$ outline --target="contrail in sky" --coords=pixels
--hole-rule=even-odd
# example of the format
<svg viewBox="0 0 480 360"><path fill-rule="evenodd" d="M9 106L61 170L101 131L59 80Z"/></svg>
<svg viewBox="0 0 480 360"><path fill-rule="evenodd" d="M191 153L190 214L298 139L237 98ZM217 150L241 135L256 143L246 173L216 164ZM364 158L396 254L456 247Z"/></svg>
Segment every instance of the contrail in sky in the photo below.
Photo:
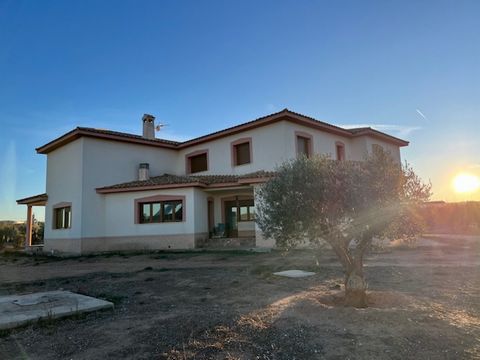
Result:
<svg viewBox="0 0 480 360"><path fill-rule="evenodd" d="M421 112L423 111L420 111L417 107L416 111L423 119L428 121L428 118Z"/></svg>

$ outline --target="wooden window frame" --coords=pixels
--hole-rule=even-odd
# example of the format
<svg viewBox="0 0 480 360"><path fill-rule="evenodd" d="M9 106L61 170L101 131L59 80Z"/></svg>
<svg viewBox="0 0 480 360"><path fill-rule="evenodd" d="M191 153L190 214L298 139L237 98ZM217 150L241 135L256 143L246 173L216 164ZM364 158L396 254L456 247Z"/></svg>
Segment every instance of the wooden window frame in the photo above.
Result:
<svg viewBox="0 0 480 360"><path fill-rule="evenodd" d="M308 140L307 149L307 155L306 153L307 158L310 158L313 154L313 137L311 134L301 131L295 131L295 149L297 158L301 156L303 154L300 154L298 150L298 146L299 138L305 139Z"/></svg>
<svg viewBox="0 0 480 360"><path fill-rule="evenodd" d="M221 199L222 210L222 221L224 224L226 220L225 217L225 203L231 201L236 201L237 215L237 222L251 222L256 220L256 213L257 215L254 198L242 195L238 195L240 196L236 196L226 197ZM240 203L246 201L252 201L254 205L248 205L248 211L247 209L248 219L246 220L241 220L240 215L240 207L242 207ZM251 219L250 216L250 207L254 207L255 209L255 218Z"/></svg>
<svg viewBox="0 0 480 360"><path fill-rule="evenodd" d="M159 196L154 196L136 199L135 198L134 205L134 223L143 225L148 224L157 224L180 223L186 221L186 205L185 196L167 195L157 195ZM164 221L164 204L173 202L180 202L182 205L182 220ZM145 222L141 221L142 217L143 205L146 204L150 204L152 210L152 204L157 204L157 203L161 204L160 207L161 208L160 221L153 221Z"/></svg>
<svg viewBox="0 0 480 360"><path fill-rule="evenodd" d="M168 223L183 222L183 202L180 200L164 200L166 201L150 202L143 202L139 203L139 209L138 207L139 215L139 224L162 223ZM175 217L175 213L173 213L173 220L167 220L165 217L165 207L167 204L173 206L174 208L180 204L182 206L182 210L181 219L177 220ZM143 221L143 210L145 205L149 205L150 209L150 221ZM160 210L159 219L154 221L153 212L153 205L159 205Z"/></svg>
<svg viewBox="0 0 480 360"><path fill-rule="evenodd" d="M69 202L64 202L56 204L52 207L53 212L52 221L52 229L55 230L62 230L71 229L72 225L72 204ZM57 227L57 223L58 215L59 212L62 212L63 219L62 223L63 223L61 227ZM66 223L68 223L68 226L65 226ZM64 210L68 209L68 212ZM68 218L67 217L67 213L68 215L69 213Z"/></svg>
<svg viewBox="0 0 480 360"><path fill-rule="evenodd" d="M335 142L336 156L336 160L339 161L345 161L346 159L346 150L345 145L343 142L337 141Z"/></svg>
<svg viewBox="0 0 480 360"><path fill-rule="evenodd" d="M238 139L232 142L231 143L231 159L232 167L241 166L245 165L250 164L253 162L252 137L246 137L244 138ZM237 146L245 144L248 143L249 147L249 162L238 164L237 151Z"/></svg>
<svg viewBox="0 0 480 360"><path fill-rule="evenodd" d="M209 153L208 149L201 149L203 150L198 150L187 154L185 155L186 173L187 174L191 174L199 173L210 170L209 169ZM205 170L194 172L192 173L191 168L191 158L198 156L206 154L206 163L207 165Z"/></svg>

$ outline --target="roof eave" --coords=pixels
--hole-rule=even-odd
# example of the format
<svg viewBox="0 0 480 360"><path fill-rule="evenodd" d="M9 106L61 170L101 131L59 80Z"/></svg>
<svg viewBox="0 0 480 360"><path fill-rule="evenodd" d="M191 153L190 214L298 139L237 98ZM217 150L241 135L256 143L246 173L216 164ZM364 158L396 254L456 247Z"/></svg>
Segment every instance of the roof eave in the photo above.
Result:
<svg viewBox="0 0 480 360"><path fill-rule="evenodd" d="M352 137L352 133L345 129L319 121L297 113L292 112L288 110L283 110L283 111L236 126L194 139L186 141L178 145L178 149L184 148L214 140L226 136L232 135L255 128L265 126L275 122L282 121L282 120L289 121L308 127L322 130L327 132L346 137Z"/></svg>
<svg viewBox="0 0 480 360"><path fill-rule="evenodd" d="M44 206L48 200L48 196L46 193L43 194L36 195L16 200L17 204L19 205L40 206Z"/></svg>
<svg viewBox="0 0 480 360"><path fill-rule="evenodd" d="M78 128L73 130L42 146L36 149L37 153L42 154L47 154L52 151L69 143L81 137L89 137L122 142L133 143L149 146L156 147L166 148L171 149L176 149L177 145L159 142L153 142L148 140L122 137L120 135L96 133Z"/></svg>
<svg viewBox="0 0 480 360"><path fill-rule="evenodd" d="M389 142L399 146L400 147L404 147L409 145L409 141L404 140L376 130L374 129L369 128L359 132L352 134L353 137L365 136L369 136L377 138L381 140Z"/></svg>
<svg viewBox="0 0 480 360"><path fill-rule="evenodd" d="M203 183L197 182L191 183L173 184L151 185L137 186L113 188L103 187L105 188L96 188L96 192L100 194L118 193L125 192L145 191L149 190L170 189L176 188L197 187L201 187L203 188L207 186Z"/></svg>

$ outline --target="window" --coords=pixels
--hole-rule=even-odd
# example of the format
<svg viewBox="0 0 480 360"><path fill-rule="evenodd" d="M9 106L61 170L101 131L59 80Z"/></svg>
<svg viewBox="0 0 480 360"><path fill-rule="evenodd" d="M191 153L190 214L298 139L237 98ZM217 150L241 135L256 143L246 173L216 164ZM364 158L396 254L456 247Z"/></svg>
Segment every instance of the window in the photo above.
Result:
<svg viewBox="0 0 480 360"><path fill-rule="evenodd" d="M254 221L255 219L255 212L254 201L253 199L249 199L247 200L239 200L237 206L236 213L238 217L238 221Z"/></svg>
<svg viewBox="0 0 480 360"><path fill-rule="evenodd" d="M232 162L233 166L237 166L251 163L251 138L243 138L245 139L240 139L232 143Z"/></svg>
<svg viewBox="0 0 480 360"><path fill-rule="evenodd" d="M139 218L139 223L152 223L175 222L179 222L183 221L183 201L179 200L173 201L163 201L159 202L139 203L139 210L140 211Z"/></svg>
<svg viewBox="0 0 480 360"><path fill-rule="evenodd" d="M71 206L64 206L66 207L62 207L54 208L54 229L67 229L71 227L71 221L72 217L71 212Z"/></svg>
<svg viewBox="0 0 480 360"><path fill-rule="evenodd" d="M195 173L205 171L209 170L208 169L208 151L204 150L203 151L195 152L186 156L187 166L187 173Z"/></svg>
<svg viewBox="0 0 480 360"><path fill-rule="evenodd" d="M296 151L297 157L303 157L301 156L309 157L313 154L312 147L312 137L313 136L308 133L300 131L295 131L296 141Z"/></svg>
<svg viewBox="0 0 480 360"><path fill-rule="evenodd" d="M336 159L339 161L344 161L345 159L345 146L343 143L337 142L336 145Z"/></svg>
<svg viewBox="0 0 480 360"><path fill-rule="evenodd" d="M310 152L310 139L305 137L299 136L297 136L297 155L298 157L303 156L309 157L311 155Z"/></svg>
<svg viewBox="0 0 480 360"><path fill-rule="evenodd" d="M381 145L377 144L372 144L372 149L373 153L376 153L384 151L383 147Z"/></svg>

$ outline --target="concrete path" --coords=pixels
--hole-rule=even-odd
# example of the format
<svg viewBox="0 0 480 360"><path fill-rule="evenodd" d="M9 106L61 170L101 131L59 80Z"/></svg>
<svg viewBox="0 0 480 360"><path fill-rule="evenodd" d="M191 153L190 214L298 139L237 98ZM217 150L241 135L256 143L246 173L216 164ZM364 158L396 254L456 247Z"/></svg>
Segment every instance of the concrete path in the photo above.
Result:
<svg viewBox="0 0 480 360"><path fill-rule="evenodd" d="M41 319L52 319L109 308L113 308L113 303L87 296L74 293L67 291L51 291L22 295L4 296L0 297L0 329L8 329L17 327Z"/></svg>

